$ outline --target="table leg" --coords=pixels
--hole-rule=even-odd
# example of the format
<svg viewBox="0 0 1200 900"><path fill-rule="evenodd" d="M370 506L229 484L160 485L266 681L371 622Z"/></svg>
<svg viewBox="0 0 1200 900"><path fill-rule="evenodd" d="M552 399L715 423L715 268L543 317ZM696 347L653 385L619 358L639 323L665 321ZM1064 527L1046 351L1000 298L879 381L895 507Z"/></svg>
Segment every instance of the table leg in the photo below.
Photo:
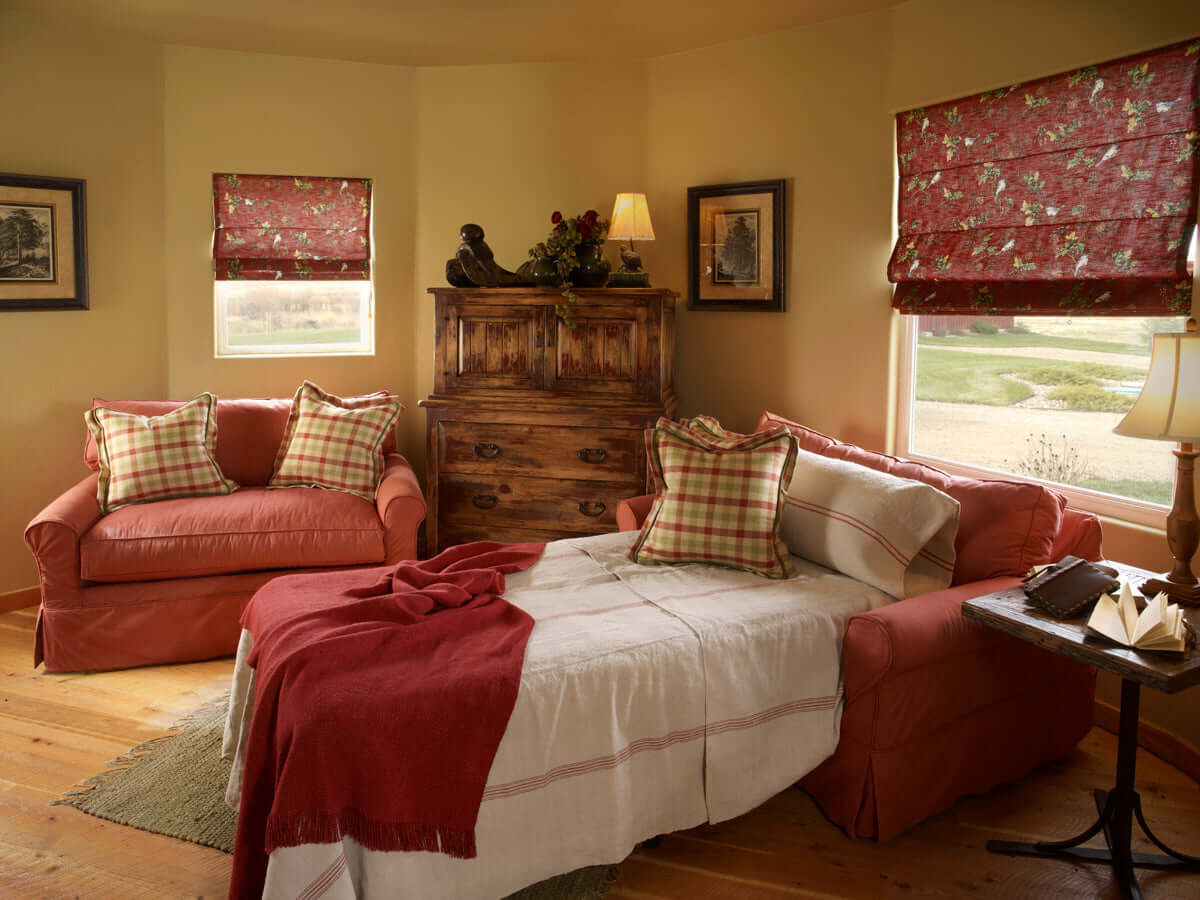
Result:
<svg viewBox="0 0 1200 900"><path fill-rule="evenodd" d="M1141 894L1134 871L1135 867L1189 871L1200 871L1200 859L1179 853L1166 846L1148 828L1141 809L1140 797L1134 788L1135 778L1140 685L1135 681L1125 679L1122 683L1122 695L1115 786L1109 791L1095 790L1094 797L1099 819L1081 833L1065 840L1028 843L993 840L986 845L990 851L1004 854L1072 860L1077 862L1110 864L1123 897L1132 900L1140 900ZM1134 815L1149 839L1167 855L1136 854L1131 851L1132 820ZM1100 832L1104 833L1108 850L1078 846Z"/></svg>

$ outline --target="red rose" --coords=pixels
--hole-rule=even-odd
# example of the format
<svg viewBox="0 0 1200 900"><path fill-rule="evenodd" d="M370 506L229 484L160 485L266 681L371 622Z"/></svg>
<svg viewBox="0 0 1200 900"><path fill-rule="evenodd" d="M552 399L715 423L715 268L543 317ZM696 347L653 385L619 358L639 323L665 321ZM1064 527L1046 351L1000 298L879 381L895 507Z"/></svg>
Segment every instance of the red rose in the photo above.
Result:
<svg viewBox="0 0 1200 900"><path fill-rule="evenodd" d="M562 215L560 211L556 211L552 213L551 220L552 224L557 224L562 222Z"/></svg>
<svg viewBox="0 0 1200 900"><path fill-rule="evenodd" d="M589 240L592 235L592 227L585 221L576 226L579 234L579 235L582 240Z"/></svg>
<svg viewBox="0 0 1200 900"><path fill-rule="evenodd" d="M560 221L555 227L554 231L560 233L566 230L566 224Z"/></svg>
<svg viewBox="0 0 1200 900"><path fill-rule="evenodd" d="M588 225L594 225L598 218L598 212L593 209L590 209L585 213L584 218Z"/></svg>

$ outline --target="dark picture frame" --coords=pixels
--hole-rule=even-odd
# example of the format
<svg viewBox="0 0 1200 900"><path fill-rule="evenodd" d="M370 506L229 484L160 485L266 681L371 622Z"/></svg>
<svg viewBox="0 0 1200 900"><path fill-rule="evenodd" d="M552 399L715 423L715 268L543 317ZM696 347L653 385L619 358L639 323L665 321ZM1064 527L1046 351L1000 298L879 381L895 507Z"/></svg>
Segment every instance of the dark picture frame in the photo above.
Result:
<svg viewBox="0 0 1200 900"><path fill-rule="evenodd" d="M0 311L89 309L86 240L86 182L82 179L0 174Z"/></svg>
<svg viewBox="0 0 1200 900"><path fill-rule="evenodd" d="M785 182L780 179L689 187L687 194L689 283L688 308L697 310L784 311L785 216L784 212Z"/></svg>

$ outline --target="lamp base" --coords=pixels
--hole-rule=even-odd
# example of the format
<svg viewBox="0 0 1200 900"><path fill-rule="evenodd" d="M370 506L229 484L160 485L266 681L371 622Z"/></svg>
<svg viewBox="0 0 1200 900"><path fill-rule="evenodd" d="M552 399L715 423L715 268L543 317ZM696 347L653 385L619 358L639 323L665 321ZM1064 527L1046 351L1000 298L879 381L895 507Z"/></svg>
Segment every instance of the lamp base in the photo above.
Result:
<svg viewBox="0 0 1200 900"><path fill-rule="evenodd" d="M1161 592L1166 594L1169 602L1200 606L1200 582L1195 582L1190 585L1167 580L1167 575L1146 580L1140 587L1140 593L1148 599L1152 598Z"/></svg>
<svg viewBox="0 0 1200 900"><path fill-rule="evenodd" d="M647 272L627 272L618 270L609 274L608 287L649 287L650 285Z"/></svg>

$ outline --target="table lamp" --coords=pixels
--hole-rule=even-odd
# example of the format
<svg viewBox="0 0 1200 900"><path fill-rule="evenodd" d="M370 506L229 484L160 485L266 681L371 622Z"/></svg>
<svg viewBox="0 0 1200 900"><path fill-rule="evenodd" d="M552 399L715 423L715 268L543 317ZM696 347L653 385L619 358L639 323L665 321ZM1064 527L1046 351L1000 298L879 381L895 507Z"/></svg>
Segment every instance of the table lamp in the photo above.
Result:
<svg viewBox="0 0 1200 900"><path fill-rule="evenodd" d="M622 266L619 270L611 274L608 282L610 286L649 287L648 274L642 270L642 260L633 248L633 241L643 241L655 239L644 193L617 193L608 233L608 238L620 240L629 239L629 248L620 247Z"/></svg>
<svg viewBox="0 0 1200 900"><path fill-rule="evenodd" d="M1172 507L1167 517L1166 533L1174 564L1170 572L1142 584L1142 593L1149 597L1162 591L1173 601L1200 605L1200 583L1191 568L1191 560L1200 544L1200 529L1195 501L1194 474L1195 462L1200 453L1196 446L1200 441L1200 335L1195 318L1188 318L1185 333L1162 333L1153 335L1151 360L1145 383L1133 406L1113 431L1126 436L1180 442L1174 453L1178 460Z"/></svg>

